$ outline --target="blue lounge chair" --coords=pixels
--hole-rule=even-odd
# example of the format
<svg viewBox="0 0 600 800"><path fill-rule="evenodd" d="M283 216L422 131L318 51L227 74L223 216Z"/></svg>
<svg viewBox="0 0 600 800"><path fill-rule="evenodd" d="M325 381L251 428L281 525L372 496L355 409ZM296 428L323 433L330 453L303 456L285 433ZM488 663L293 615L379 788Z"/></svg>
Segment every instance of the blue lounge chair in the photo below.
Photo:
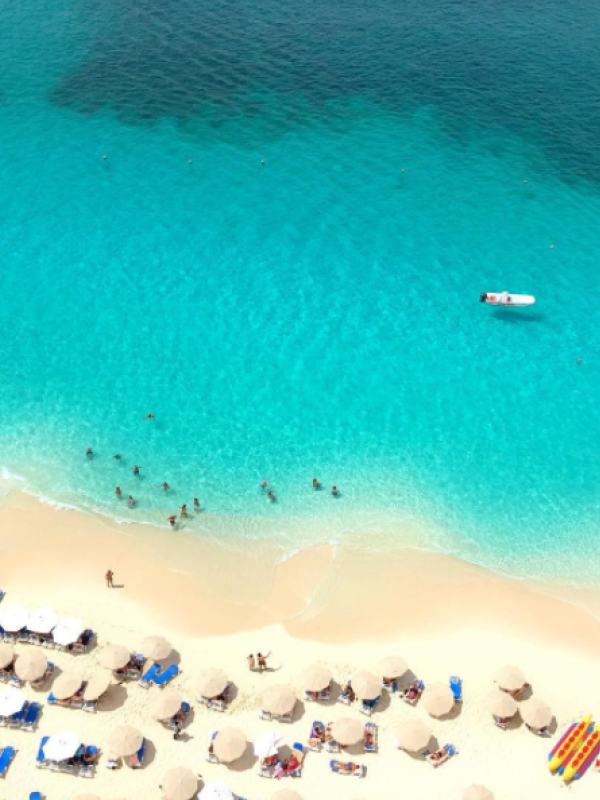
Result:
<svg viewBox="0 0 600 800"><path fill-rule="evenodd" d="M29 800L42 800L42 796L41 792L31 792L29 796Z"/></svg>
<svg viewBox="0 0 600 800"><path fill-rule="evenodd" d="M41 740L40 745L36 759L36 767L44 767L48 765L48 762L45 756L43 748L49 739L49 736L44 736Z"/></svg>
<svg viewBox="0 0 600 800"><path fill-rule="evenodd" d="M58 702L56 697L52 694L54 693L49 693L47 700L47 703L50 704L55 704Z"/></svg>
<svg viewBox="0 0 600 800"><path fill-rule="evenodd" d="M142 768L144 759L146 744L146 739L144 738L142 742L141 746L139 750L135 755L125 759L126 765L133 769Z"/></svg>
<svg viewBox="0 0 600 800"><path fill-rule="evenodd" d="M294 769L292 773L292 777L301 777L304 760L307 751L301 743L297 742L293 745L294 756L295 755L300 765Z"/></svg>
<svg viewBox="0 0 600 800"><path fill-rule="evenodd" d="M364 748L365 752L377 752L378 740L378 733L377 724L368 721L365 726ZM372 742L368 743L367 738L367 734L371 733L371 741Z"/></svg>
<svg viewBox="0 0 600 800"><path fill-rule="evenodd" d="M16 713L9 718L9 727L20 727L23 720L28 710L29 705L26 701L20 711Z"/></svg>
<svg viewBox="0 0 600 800"><path fill-rule="evenodd" d="M4 591L0 590L0 602L2 601L5 594ZM3 633L3 628L2 631Z"/></svg>
<svg viewBox="0 0 600 800"><path fill-rule="evenodd" d="M10 746L4 748L0 753L0 777L4 778L5 777L10 764L15 754L15 749Z"/></svg>
<svg viewBox="0 0 600 800"><path fill-rule="evenodd" d="M171 665L153 680L154 685L159 687L163 687L178 675L180 671L178 665Z"/></svg>
<svg viewBox="0 0 600 800"><path fill-rule="evenodd" d="M160 673L161 669L160 665L154 664L138 679L138 684L144 688L148 688Z"/></svg>
<svg viewBox="0 0 600 800"><path fill-rule="evenodd" d="M88 764L82 763L80 767L79 774L80 777L93 777L95 766L95 762L93 762ZM84 746L84 753L81 755L83 760L83 755L88 756L94 756L98 754L98 750L97 746Z"/></svg>
<svg viewBox="0 0 600 800"><path fill-rule="evenodd" d="M452 691L456 702L461 702L463 698L462 697L462 682L460 678L461 677L453 676L450 679L450 687Z"/></svg>
<svg viewBox="0 0 600 800"><path fill-rule="evenodd" d="M21 729L27 731L33 731L38 721L41 710L41 704L37 702L32 702L29 707L26 714L21 723Z"/></svg>

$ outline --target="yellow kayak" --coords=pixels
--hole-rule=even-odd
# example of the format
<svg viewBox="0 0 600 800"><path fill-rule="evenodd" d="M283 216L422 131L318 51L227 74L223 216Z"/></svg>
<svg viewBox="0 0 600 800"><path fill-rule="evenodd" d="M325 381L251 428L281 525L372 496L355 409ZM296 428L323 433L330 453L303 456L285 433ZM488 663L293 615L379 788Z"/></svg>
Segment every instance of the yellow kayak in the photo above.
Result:
<svg viewBox="0 0 600 800"><path fill-rule="evenodd" d="M549 769L553 772L557 770L565 760L580 744L583 738L588 732L591 721L591 715L588 715L581 721L569 729L550 753L549 762Z"/></svg>

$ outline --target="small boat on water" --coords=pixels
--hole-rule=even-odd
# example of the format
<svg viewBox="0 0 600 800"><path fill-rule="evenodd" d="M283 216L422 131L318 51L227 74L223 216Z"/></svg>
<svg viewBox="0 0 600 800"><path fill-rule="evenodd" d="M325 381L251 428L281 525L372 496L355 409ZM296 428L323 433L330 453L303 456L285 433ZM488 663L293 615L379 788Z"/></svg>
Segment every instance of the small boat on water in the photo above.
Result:
<svg viewBox="0 0 600 800"><path fill-rule="evenodd" d="M514 294L505 292L483 292L480 296L480 302L498 306L509 307L523 307L535 304L536 300L534 296L521 294Z"/></svg>

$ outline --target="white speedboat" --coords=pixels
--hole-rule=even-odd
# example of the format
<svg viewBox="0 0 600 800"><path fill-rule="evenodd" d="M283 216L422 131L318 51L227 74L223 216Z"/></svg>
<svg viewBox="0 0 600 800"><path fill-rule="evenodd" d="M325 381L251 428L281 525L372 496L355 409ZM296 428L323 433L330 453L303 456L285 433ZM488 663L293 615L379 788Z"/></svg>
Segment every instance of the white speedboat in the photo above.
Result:
<svg viewBox="0 0 600 800"><path fill-rule="evenodd" d="M505 292L483 292L480 296L480 302L486 303L492 305L508 307L523 307L535 304L536 300L534 296L521 294L515 294L504 291Z"/></svg>

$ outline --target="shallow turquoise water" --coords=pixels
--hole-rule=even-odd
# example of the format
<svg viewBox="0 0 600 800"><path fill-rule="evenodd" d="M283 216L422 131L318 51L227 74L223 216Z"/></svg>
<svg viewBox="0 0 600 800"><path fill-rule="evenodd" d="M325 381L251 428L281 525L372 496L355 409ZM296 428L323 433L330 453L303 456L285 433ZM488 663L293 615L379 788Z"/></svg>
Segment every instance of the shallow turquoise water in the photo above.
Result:
<svg viewBox="0 0 600 800"><path fill-rule="evenodd" d="M0 462L46 496L134 519L159 520L196 495L208 511L233 515L247 536L261 536L261 520L299 516L323 518L323 535L339 537L360 524L374 530L399 522L388 546L402 543L405 522L421 526L424 543L504 570L590 579L598 576L600 377L597 303L600 202L599 16L593 3L551 3L536 11L457 2L307 4L171 2L115 3L109 1L37 3L24 0L0 8ZM478 304L479 291L506 289L536 294L539 304L526 311L495 311ZM309 489L314 475L343 491L339 499ZM131 513L112 497L116 484L139 501ZM274 485L280 502L271 506L257 488L264 477ZM143 467L141 481L128 471L135 462ZM167 497L157 486L165 479L174 487Z"/></svg>

